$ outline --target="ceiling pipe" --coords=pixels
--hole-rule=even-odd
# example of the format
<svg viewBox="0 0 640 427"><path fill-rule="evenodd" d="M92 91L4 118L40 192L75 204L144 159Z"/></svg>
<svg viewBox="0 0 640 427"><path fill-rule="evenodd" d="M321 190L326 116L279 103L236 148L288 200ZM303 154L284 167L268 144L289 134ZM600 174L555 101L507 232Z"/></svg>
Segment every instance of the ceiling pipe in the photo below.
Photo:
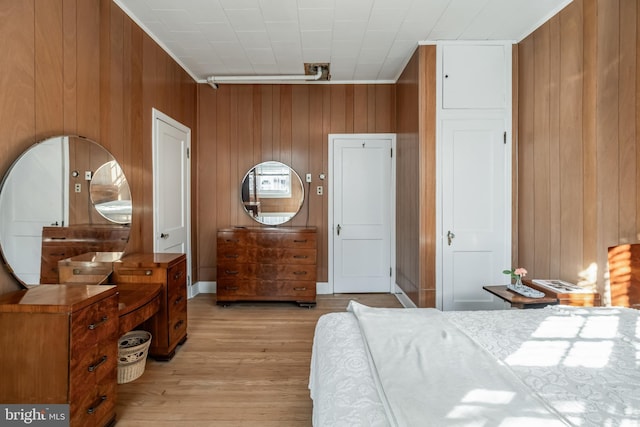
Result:
<svg viewBox="0 0 640 427"><path fill-rule="evenodd" d="M211 76L207 77L207 83L216 90L219 83L249 83L269 81L279 81L283 82L300 80L305 81L317 81L322 77L324 70L323 66L316 66L316 74L310 75L261 75L253 76L249 75L235 76Z"/></svg>

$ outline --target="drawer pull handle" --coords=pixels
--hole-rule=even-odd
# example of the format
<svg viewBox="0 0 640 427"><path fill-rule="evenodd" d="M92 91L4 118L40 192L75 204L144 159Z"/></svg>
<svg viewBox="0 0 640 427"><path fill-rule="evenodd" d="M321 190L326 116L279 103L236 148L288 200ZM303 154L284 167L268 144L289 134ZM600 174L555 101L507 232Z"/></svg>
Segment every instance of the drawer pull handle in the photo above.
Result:
<svg viewBox="0 0 640 427"><path fill-rule="evenodd" d="M94 414L101 405L107 400L107 396L105 395L103 395L99 397L99 399L93 406L88 408L87 410L87 414Z"/></svg>
<svg viewBox="0 0 640 427"><path fill-rule="evenodd" d="M226 257L225 258L235 259L239 258L239 255L237 254L228 254L224 256Z"/></svg>
<svg viewBox="0 0 640 427"><path fill-rule="evenodd" d="M108 320L108 316L104 316L101 320L95 323L89 324L88 327L89 330L94 330L99 326L102 324L103 324Z"/></svg>
<svg viewBox="0 0 640 427"><path fill-rule="evenodd" d="M305 271L294 271L293 274L296 275L305 275L308 273Z"/></svg>
<svg viewBox="0 0 640 427"><path fill-rule="evenodd" d="M305 287L294 287L294 291L305 291L308 289Z"/></svg>
<svg viewBox="0 0 640 427"><path fill-rule="evenodd" d="M305 259L309 257L306 255L294 255L293 258L296 259Z"/></svg>
<svg viewBox="0 0 640 427"><path fill-rule="evenodd" d="M101 365L106 362L107 358L106 354L105 356L104 354L101 359L92 365L91 364L88 368L88 372L93 372Z"/></svg>
<svg viewBox="0 0 640 427"><path fill-rule="evenodd" d="M66 240L66 237L59 237L53 236L49 238L52 240Z"/></svg>
<svg viewBox="0 0 640 427"><path fill-rule="evenodd" d="M176 330L180 328L184 323L184 319L183 321L182 319L177 322L176 323L174 326L174 330Z"/></svg>
<svg viewBox="0 0 640 427"><path fill-rule="evenodd" d="M61 253L53 253L49 254L52 256L56 256L56 257L60 256L64 256L67 255L63 252Z"/></svg>
<svg viewBox="0 0 640 427"><path fill-rule="evenodd" d="M238 290L238 287L236 286L225 286L224 289L229 291L233 291Z"/></svg>
<svg viewBox="0 0 640 427"><path fill-rule="evenodd" d="M295 240L294 238L294 243L306 243L307 241L307 239L299 240Z"/></svg>
<svg viewBox="0 0 640 427"><path fill-rule="evenodd" d="M183 300L183 296L179 296L174 302L174 305L176 305L182 302Z"/></svg>
<svg viewBox="0 0 640 427"><path fill-rule="evenodd" d="M146 276L151 276L152 274L152 270L146 270L145 273Z"/></svg>
<svg viewBox="0 0 640 427"><path fill-rule="evenodd" d="M178 271L174 276L174 280L177 280L183 276L184 272L184 271L180 270L182 271Z"/></svg>
<svg viewBox="0 0 640 427"><path fill-rule="evenodd" d="M81 274L81 270L79 269L73 269L73 275L79 275Z"/></svg>
<svg viewBox="0 0 640 427"><path fill-rule="evenodd" d="M225 273L231 275L237 275L239 272L240 271L232 270L225 270Z"/></svg>
<svg viewBox="0 0 640 427"><path fill-rule="evenodd" d="M224 241L231 243L237 243L240 241L237 239L227 239Z"/></svg>

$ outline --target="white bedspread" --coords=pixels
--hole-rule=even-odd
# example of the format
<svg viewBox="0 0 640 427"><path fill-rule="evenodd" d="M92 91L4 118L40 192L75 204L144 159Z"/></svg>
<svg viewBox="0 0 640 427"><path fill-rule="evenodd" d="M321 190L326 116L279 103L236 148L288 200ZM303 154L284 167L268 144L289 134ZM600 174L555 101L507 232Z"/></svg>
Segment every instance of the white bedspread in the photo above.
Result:
<svg viewBox="0 0 640 427"><path fill-rule="evenodd" d="M427 309L372 309L355 306L360 315L381 317L363 328L369 347L381 347L382 351L369 361L355 316L350 313L334 313L320 317L316 330L310 378L311 395L314 401L314 426L404 426L479 425L488 426L523 425L549 425L553 422L568 421L575 426L639 426L640 422L640 323L638 311L626 309L587 309L567 307L550 307L545 309L442 313ZM417 335L424 344L416 347L403 343L402 334L409 338ZM389 335L383 339L377 332L388 328ZM413 315L419 313L416 321L400 317ZM372 373L369 364L383 368ZM450 352L443 354L443 342ZM413 329L407 327L408 322L415 323ZM398 320L384 318L387 314Z"/></svg>

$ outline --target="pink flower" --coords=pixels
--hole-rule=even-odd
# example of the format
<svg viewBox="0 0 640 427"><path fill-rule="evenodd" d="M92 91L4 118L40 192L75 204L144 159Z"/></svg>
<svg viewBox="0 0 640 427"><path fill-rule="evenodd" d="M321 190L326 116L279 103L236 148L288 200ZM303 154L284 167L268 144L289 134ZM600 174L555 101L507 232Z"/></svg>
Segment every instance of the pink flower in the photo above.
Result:
<svg viewBox="0 0 640 427"><path fill-rule="evenodd" d="M523 268L518 268L514 270L514 274L520 277L521 278L527 275L527 270Z"/></svg>

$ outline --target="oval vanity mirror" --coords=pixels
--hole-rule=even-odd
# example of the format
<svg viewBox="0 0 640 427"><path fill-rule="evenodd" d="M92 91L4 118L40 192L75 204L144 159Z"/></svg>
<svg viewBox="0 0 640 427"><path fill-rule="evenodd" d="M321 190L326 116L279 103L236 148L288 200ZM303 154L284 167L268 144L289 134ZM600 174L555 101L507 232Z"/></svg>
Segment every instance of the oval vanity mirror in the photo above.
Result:
<svg viewBox="0 0 640 427"><path fill-rule="evenodd" d="M277 161L266 161L252 167L245 175L242 181L241 198L245 212L253 219L259 223L266 225L279 225L290 221L300 210L304 201L304 187L298 174L291 168L285 164Z"/></svg>
<svg viewBox="0 0 640 427"><path fill-rule="evenodd" d="M104 147L84 137L63 135L46 139L31 146L14 162L5 175L0 188L0 252L8 269L23 286L44 283L59 283L57 264L59 260L94 252L123 252L129 237L131 213L131 197L126 179L115 159ZM95 206L89 193L92 186L104 196Z"/></svg>

